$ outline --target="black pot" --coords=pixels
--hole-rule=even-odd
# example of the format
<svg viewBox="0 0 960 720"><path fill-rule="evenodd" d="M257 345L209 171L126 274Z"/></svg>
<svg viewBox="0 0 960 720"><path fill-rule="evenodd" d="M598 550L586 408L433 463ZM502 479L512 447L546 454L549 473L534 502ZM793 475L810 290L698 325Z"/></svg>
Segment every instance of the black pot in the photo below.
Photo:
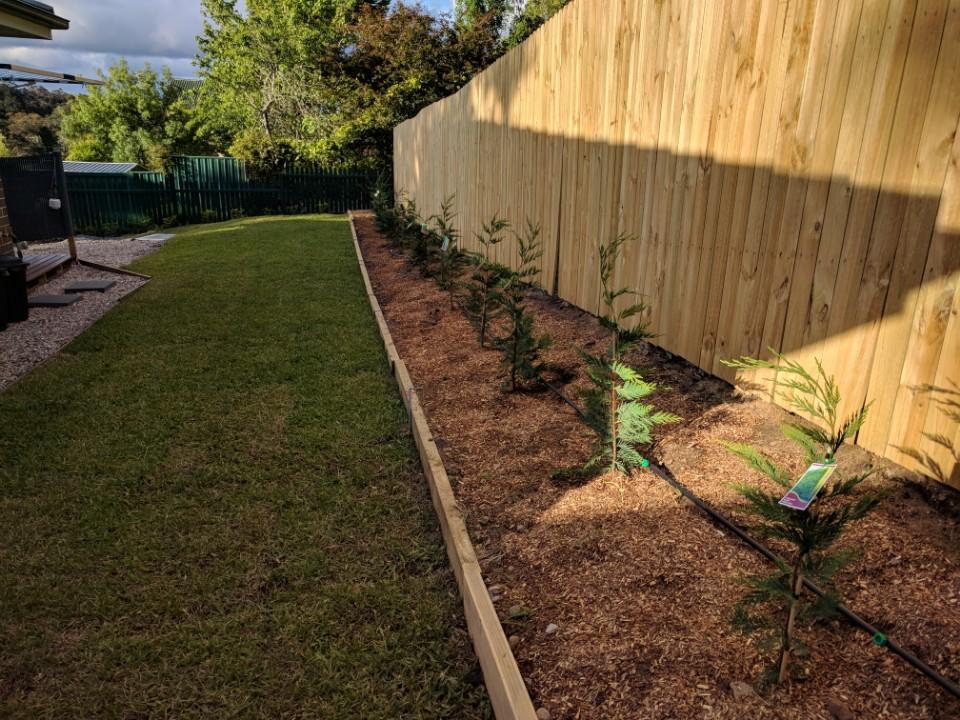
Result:
<svg viewBox="0 0 960 720"><path fill-rule="evenodd" d="M4 297L6 309L6 322L18 322L25 321L28 317L28 302L26 278L26 272L27 264L15 256L1 256L0 261L0 292Z"/></svg>

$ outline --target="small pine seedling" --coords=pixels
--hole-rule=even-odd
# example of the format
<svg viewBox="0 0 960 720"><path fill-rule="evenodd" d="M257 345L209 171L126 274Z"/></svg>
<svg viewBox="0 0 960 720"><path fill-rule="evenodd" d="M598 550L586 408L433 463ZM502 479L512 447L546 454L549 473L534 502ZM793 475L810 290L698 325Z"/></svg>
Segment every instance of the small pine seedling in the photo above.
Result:
<svg viewBox="0 0 960 720"><path fill-rule="evenodd" d="M538 381L546 365L540 358L541 352L551 344L551 337L546 334L537 336L534 332L534 319L525 309L526 292L535 282L539 269L536 264L543 254L540 238L540 227L528 221L525 235L516 234L519 258L518 269L507 278L500 294L500 299L506 318L507 334L494 340L495 346L503 352L503 363L508 379L504 384L505 390L516 391L522 384Z"/></svg>
<svg viewBox="0 0 960 720"><path fill-rule="evenodd" d="M642 322L631 329L623 326L648 309L644 303L636 303L618 311L615 306L619 298L636 294L628 288L611 288L611 281L619 252L629 237L621 234L610 243L599 247L599 270L604 311L600 319L601 325L610 331L610 341L606 351L593 355L581 349L580 353L586 363L587 374L594 386L580 392L584 407L583 416L588 425L597 433L597 441L591 458L584 469L590 471L604 464L611 470L626 473L634 467L646 464L637 448L651 443L651 430L658 425L680 422L680 418L670 413L656 410L653 405L641 401L656 391L656 384L644 381L636 371L622 362L623 354L642 340L652 337L647 324Z"/></svg>
<svg viewBox="0 0 960 720"><path fill-rule="evenodd" d="M400 197L394 207L395 220L393 224L393 231L389 236L390 244L397 248L404 248L409 246L416 235L420 233L422 222L415 200Z"/></svg>
<svg viewBox="0 0 960 720"><path fill-rule="evenodd" d="M371 196L371 205L374 212L376 224L379 230L388 237L391 235L396 219L392 189L389 182L389 176L384 173L380 173L373 185Z"/></svg>
<svg viewBox="0 0 960 720"><path fill-rule="evenodd" d="M620 310L616 309L617 301L623 297L637 297L637 292L626 287L612 288L611 283L617 260L624 245L631 237L622 233L607 245L599 245L599 272L601 284L601 299L604 311L600 318L600 324L611 332L610 348L608 354L611 362L619 361L623 354L643 340L651 339L656 336L649 330L649 323L641 319L631 328L627 326L636 318L641 317L650 309L642 301L630 304Z"/></svg>
<svg viewBox="0 0 960 720"><path fill-rule="evenodd" d="M486 345L487 333L491 322L503 312L501 292L504 284L511 274L509 268L490 260L490 251L502 242L510 224L504 219L494 215L489 223L485 223L477 237L482 249L481 253L474 253L470 259L474 265L474 269L466 286L466 293L463 303L464 310L477 329L481 348Z"/></svg>
<svg viewBox="0 0 960 720"><path fill-rule="evenodd" d="M798 622L833 616L840 601L835 581L835 574L854 558L855 552L848 550L830 552L831 548L849 524L862 519L879 501L879 495L867 492L854 497L856 488L873 473L872 469L846 477L836 471L813 503L803 512L779 504L780 497L795 484L789 472L751 445L739 443L724 443L728 449L743 460L748 467L764 475L778 487L772 491L741 482L734 487L746 501L744 509L757 520L755 531L762 537L778 540L790 548L790 555L770 574L742 579L749 589L736 606L732 622L736 628L755 637L760 651L775 656L766 679L779 685L791 676L793 658L808 655L809 649L795 636ZM822 422L826 429L805 426L798 423L785 423L781 429L785 437L800 447L808 462L831 462L845 440L853 438L866 421L868 406L863 407L843 421L837 417L841 397L834 377L827 374L818 359L815 374L777 353L775 362L745 357L723 363L735 369L765 369L777 371L777 384L786 389L783 396L790 406ZM822 597L810 600L804 597L804 577L816 583L827 593Z"/></svg>
<svg viewBox="0 0 960 720"><path fill-rule="evenodd" d="M449 293L451 309L454 305L456 283L466 264L466 258L459 246L460 240L460 234L454 223L457 214L453 212L454 196L450 195L441 205L441 213L433 216L434 233L438 241L433 249L432 266L431 273L435 278L439 287Z"/></svg>

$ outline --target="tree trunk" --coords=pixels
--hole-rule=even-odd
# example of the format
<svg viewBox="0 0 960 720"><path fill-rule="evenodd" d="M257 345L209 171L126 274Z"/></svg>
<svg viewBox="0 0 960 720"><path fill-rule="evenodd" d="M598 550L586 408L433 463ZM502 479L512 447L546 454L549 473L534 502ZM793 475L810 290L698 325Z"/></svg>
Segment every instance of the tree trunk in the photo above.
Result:
<svg viewBox="0 0 960 720"><path fill-rule="evenodd" d="M617 421L618 404L617 385L617 377L615 373L611 371L610 378L611 385L610 416L611 465L612 470L617 470L618 444L617 432L618 428Z"/></svg>
<svg viewBox="0 0 960 720"><path fill-rule="evenodd" d="M777 684L781 684L788 678L792 647L792 640L794 632L794 628L799 606L799 597L802 590L803 577L800 570L802 558L799 558L792 569L791 584L792 599L782 634Z"/></svg>

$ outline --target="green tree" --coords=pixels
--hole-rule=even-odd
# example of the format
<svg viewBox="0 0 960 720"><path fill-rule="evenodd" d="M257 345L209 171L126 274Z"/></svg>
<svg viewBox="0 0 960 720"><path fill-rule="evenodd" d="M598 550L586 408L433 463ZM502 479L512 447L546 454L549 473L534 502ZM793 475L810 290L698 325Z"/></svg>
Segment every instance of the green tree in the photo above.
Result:
<svg viewBox="0 0 960 720"><path fill-rule="evenodd" d="M529 0L521 1L512 18L509 29L503 42L505 49L509 49L521 43L568 3L571 0Z"/></svg>
<svg viewBox="0 0 960 720"><path fill-rule="evenodd" d="M71 96L61 91L52 92L45 89L27 85L22 87L0 84L0 132L5 136L7 153L14 156L50 152L60 149L60 134L61 109L71 101Z"/></svg>
<svg viewBox="0 0 960 720"><path fill-rule="evenodd" d="M392 133L394 126L436 100L455 91L498 56L500 42L490 33L486 17L458 28L450 19L433 17L418 6L377 0L249 0L242 11L234 0L203 0L205 27L199 43L198 63L205 81L200 101L201 132L215 142L229 145L231 154L268 164L279 164L292 157L388 167L392 151Z"/></svg>
<svg viewBox="0 0 960 720"><path fill-rule="evenodd" d="M198 139L194 122L193 93L174 78L167 67L158 73L149 66L134 72L123 58L101 75L104 85L91 87L86 95L79 96L67 106L63 114L61 131L70 159L80 160L137 162L149 168L160 169L171 154L206 154L219 149Z"/></svg>
<svg viewBox="0 0 960 720"><path fill-rule="evenodd" d="M780 684L790 677L793 658L807 654L807 648L797 637L797 622L834 616L839 599L834 576L856 556L853 550L830 551L849 524L862 519L880 500L874 493L855 493L859 485L872 474L872 470L847 475L836 469L813 503L804 511L780 505L780 499L795 483L790 473L755 447L740 443L726 443L727 448L774 485L768 488L740 482L735 488L746 501L744 509L757 520L754 530L762 537L778 540L791 549L789 558L780 562L772 574L744 578L749 589L737 605L733 620L735 627L756 637L761 651L774 651L776 658L767 677ZM799 447L808 463L833 464L841 444L855 436L867 418L868 406L843 419L838 416L841 394L833 376L828 375L818 360L815 373L776 353L775 363L746 357L723 363L737 369L767 369L776 371L783 398L791 407L812 417L821 428L793 422L782 425L782 434ZM827 594L811 602L804 595L804 577L815 581Z"/></svg>
<svg viewBox="0 0 960 720"><path fill-rule="evenodd" d="M59 116L55 113L46 116L35 113L23 112L18 112L8 115L4 131L9 153L14 156L27 155L52 152L60 149L60 143L58 135L59 125Z"/></svg>

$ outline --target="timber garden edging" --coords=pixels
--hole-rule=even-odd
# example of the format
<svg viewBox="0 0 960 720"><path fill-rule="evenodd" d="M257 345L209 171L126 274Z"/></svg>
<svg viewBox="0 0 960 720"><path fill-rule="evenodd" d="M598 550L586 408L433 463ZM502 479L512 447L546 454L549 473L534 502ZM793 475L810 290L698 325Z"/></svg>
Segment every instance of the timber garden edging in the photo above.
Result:
<svg viewBox="0 0 960 720"><path fill-rule="evenodd" d="M397 350L369 278L355 228L353 212L348 212L349 223L359 266L368 298L382 338L392 373L397 382L410 419L411 429L441 528L449 560L461 593L469 633L482 670L485 684L497 720L537 720L534 707L483 579L474 548L426 417L407 369Z"/></svg>

